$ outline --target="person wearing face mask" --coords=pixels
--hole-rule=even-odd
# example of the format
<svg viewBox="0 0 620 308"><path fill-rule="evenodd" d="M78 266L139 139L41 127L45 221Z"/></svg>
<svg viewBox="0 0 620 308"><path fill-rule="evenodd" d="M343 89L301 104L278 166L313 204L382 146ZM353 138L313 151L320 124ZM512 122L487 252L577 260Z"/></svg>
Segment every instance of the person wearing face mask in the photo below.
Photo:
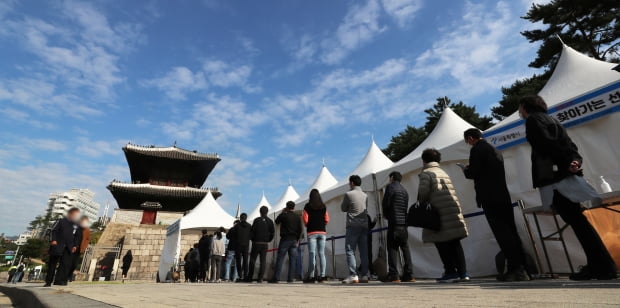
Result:
<svg viewBox="0 0 620 308"><path fill-rule="evenodd" d="M49 254L49 258L47 266L48 270L45 281L44 287L50 287L53 282L56 285L67 285L67 277L71 268L74 253L78 252L78 248L81 242L82 236L82 232L79 225L80 219L80 210L77 208L71 208L67 213L66 217L61 219L56 223L51 232Z"/></svg>
<svg viewBox="0 0 620 308"><path fill-rule="evenodd" d="M70 275L69 280L71 282L75 280L75 272L78 267L83 254L84 254L89 244L90 238L90 229L89 218L85 215L80 218L80 222L79 224L82 237L77 252L73 254L71 271L69 271Z"/></svg>

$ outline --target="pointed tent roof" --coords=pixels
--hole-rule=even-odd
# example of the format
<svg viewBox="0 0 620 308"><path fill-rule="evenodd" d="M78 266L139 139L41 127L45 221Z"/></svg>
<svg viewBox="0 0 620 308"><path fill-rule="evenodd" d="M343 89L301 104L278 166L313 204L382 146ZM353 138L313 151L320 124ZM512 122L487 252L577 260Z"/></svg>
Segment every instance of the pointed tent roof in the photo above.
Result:
<svg viewBox="0 0 620 308"><path fill-rule="evenodd" d="M319 174L312 184L310 186L301 196L296 202L297 203L308 199L310 191L313 189L318 189L322 193L328 189L332 187L338 183L336 179L327 168L324 163Z"/></svg>
<svg viewBox="0 0 620 308"><path fill-rule="evenodd" d="M237 207L235 219L239 219L239 218L241 214L241 206L239 202L237 205Z"/></svg>
<svg viewBox="0 0 620 308"><path fill-rule="evenodd" d="M620 80L620 74L613 70L617 64L600 61L578 52L567 45L563 45L562 53L554 70L552 75L544 87L538 94L544 98L549 107L559 104L571 99L605 86L609 84ZM520 119L517 111L488 130L490 131L516 121Z"/></svg>
<svg viewBox="0 0 620 308"><path fill-rule="evenodd" d="M259 217L260 215L260 208L263 206L267 206L270 210L271 208L271 206L268 201L264 193L264 191L261 198L261 199L252 212L248 215L248 219L247 221L251 223L254 219Z"/></svg>
<svg viewBox="0 0 620 308"><path fill-rule="evenodd" d="M339 185L348 183L348 176L356 174L363 177L369 174L377 172L384 169L388 168L394 164L381 150L377 145L373 139L369 148L366 154L357 167L338 183Z"/></svg>
<svg viewBox="0 0 620 308"><path fill-rule="evenodd" d="M428 148L432 148L441 149L458 142L462 141L462 133L466 130L474 127L455 113L451 108L446 107L443 112L438 122L433 130L429 135L416 149L396 163L396 165L401 165L419 158L424 150Z"/></svg>
<svg viewBox="0 0 620 308"><path fill-rule="evenodd" d="M274 213L279 211L285 208L287 202L290 201L294 201L300 198L299 194L296 191L291 184L289 184L286 190L281 197L274 205L271 209L271 212Z"/></svg>
<svg viewBox="0 0 620 308"><path fill-rule="evenodd" d="M193 209L186 215L180 219L180 229L184 230L187 229L193 229L216 228L223 227L228 228L232 227L235 218L230 215L219 205L210 192L209 192L194 209Z"/></svg>

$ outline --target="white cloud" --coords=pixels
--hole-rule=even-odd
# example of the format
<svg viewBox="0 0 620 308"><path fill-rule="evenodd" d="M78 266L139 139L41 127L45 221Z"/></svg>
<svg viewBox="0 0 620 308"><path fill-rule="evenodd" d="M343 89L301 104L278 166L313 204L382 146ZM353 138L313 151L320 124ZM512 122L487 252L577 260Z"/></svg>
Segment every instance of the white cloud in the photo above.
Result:
<svg viewBox="0 0 620 308"><path fill-rule="evenodd" d="M249 110L248 106L243 102L229 96L220 96L213 94L209 94L206 100L193 105L190 116L183 121L176 121L162 124L165 133L173 137L181 140L198 139L204 144L211 146L215 145L222 146L230 145L233 141L246 138L253 134L254 129L266 122L267 118L265 112Z"/></svg>
<svg viewBox="0 0 620 308"><path fill-rule="evenodd" d="M170 98L174 100L186 100L189 93L207 90L209 86L225 88L236 87L240 88L248 93L254 93L260 91L260 87L250 84L249 79L252 73L252 67L248 65L241 65L235 66L220 60L205 60L200 68L193 71L189 68L182 66L174 67L162 77L142 81L141 84L147 87L154 87L164 92Z"/></svg>
<svg viewBox="0 0 620 308"><path fill-rule="evenodd" d="M324 50L320 60L328 64L335 64L343 60L349 53L374 39L379 34L385 30L386 28L380 24L381 5L375 0L369 0L363 5L353 5L349 10L343 20L338 27L334 36L322 41L322 46Z"/></svg>
<svg viewBox="0 0 620 308"><path fill-rule="evenodd" d="M187 93L200 90L203 90L207 88L207 83L203 72L199 71L194 73L189 68L182 66L174 67L162 77L144 81L142 83L143 85L148 86L155 87L162 91L170 98L174 100L185 100Z"/></svg>
<svg viewBox="0 0 620 308"><path fill-rule="evenodd" d="M327 35L305 34L296 35L286 27L282 41L285 50L290 54L294 61L287 70L289 72L293 71L317 60L327 64L332 65L340 63L354 51L368 44L387 29L387 25L382 25L381 18L386 15L392 19L397 26L402 28L408 26L422 7L422 0L380 0L368 0L363 3L357 2L350 6L342 21L334 31L329 31Z"/></svg>
<svg viewBox="0 0 620 308"><path fill-rule="evenodd" d="M92 158L97 158L108 155L117 156L121 156L122 152L122 147L128 142L124 140L111 141L101 140L91 140L87 138L79 138L75 151L79 154Z"/></svg>
<svg viewBox="0 0 620 308"><path fill-rule="evenodd" d="M228 87L239 87L248 92L255 92L259 90L259 87L252 86L247 82L252 72L252 67L248 65L244 65L234 66L221 60L206 60L203 64L203 69L210 83L216 86L227 88Z"/></svg>
<svg viewBox="0 0 620 308"><path fill-rule="evenodd" d="M69 165L57 163L31 163L26 166L20 166L0 167L0 176L3 180L3 184L0 190L0 215L3 219L0 225L0 231L9 234L17 234L24 231L29 223L36 215L43 214L50 193L65 191L74 188L88 188L95 192L95 200L100 203L102 210L106 200L113 199L105 187L112 178L121 178L128 173L126 166L109 165L92 167L92 164L84 165L77 163Z"/></svg>
<svg viewBox="0 0 620 308"><path fill-rule="evenodd" d="M514 62L523 58L527 52L529 47L527 41L519 37L519 16L513 12L506 2L500 1L490 8L484 5L466 2L462 20L455 21L448 27L444 29L438 39L432 46L417 57L415 66L412 71L416 77L442 81L453 80L457 83L456 87L452 86L452 91L471 97L491 90L496 91L499 85L507 84L521 74L515 71Z"/></svg>
<svg viewBox="0 0 620 308"><path fill-rule="evenodd" d="M62 91L53 83L39 79L20 78L16 79L0 80L0 101L6 101L38 112L46 115L46 119L50 120L50 116L69 116L75 118L83 118L87 116L99 115L102 112L87 102L81 101L77 95ZM31 117L25 116L23 111L11 107L11 115L23 120ZM38 123L40 127L47 126L42 123Z"/></svg>
<svg viewBox="0 0 620 308"><path fill-rule="evenodd" d="M81 39L104 47L107 49L118 52L123 52L133 48L137 42L141 42L145 39L141 34L142 28L141 24L121 23L112 28L106 16L87 3L75 1L66 1L64 4L66 17L74 20L84 28L79 34Z"/></svg>
<svg viewBox="0 0 620 308"><path fill-rule="evenodd" d="M106 105L115 97L115 88L126 80L121 71L120 59L137 45L144 41L139 23L110 23L106 16L89 3L67 1L58 6L54 6L55 11L50 13L61 18L49 18L44 20L21 14L0 14L2 27L0 35L8 39L17 48L21 48L36 57L25 63L15 63L24 76L0 79L0 99L22 106L21 111L25 108L47 115L65 115L77 118L101 114Z"/></svg>
<svg viewBox="0 0 620 308"><path fill-rule="evenodd" d="M0 109L0 114L5 118L15 122L24 123L29 126L49 130L55 129L56 125L50 121L40 121L32 118L29 113L13 108L8 107L6 108Z"/></svg>
<svg viewBox="0 0 620 308"><path fill-rule="evenodd" d="M382 0L382 5L384 9L389 16L394 19L395 23L400 27L404 27L408 26L411 21L415 18L417 12L421 9L423 4L421 0Z"/></svg>
<svg viewBox="0 0 620 308"><path fill-rule="evenodd" d="M44 139L40 138L38 139L22 139L23 145L27 146L28 148L32 148L40 150L56 152L59 151L64 151L67 149L67 145L60 141L52 139Z"/></svg>
<svg viewBox="0 0 620 308"><path fill-rule="evenodd" d="M280 120L273 122L278 134L275 138L275 142L281 146L297 146L309 141L309 138L323 137L336 127L341 127L345 125L358 125L387 118L400 117L416 107L411 101L403 101L411 87L407 86L407 77L410 66L405 59L389 59L379 65L369 70L357 71L340 69L315 79L312 84L315 86L309 91L295 95L281 96L275 97L268 109L268 114ZM399 108L398 112L392 111Z"/></svg>
<svg viewBox="0 0 620 308"><path fill-rule="evenodd" d="M254 41L251 39L245 36L241 35L238 35L236 39L246 53L251 56L255 56L261 53L260 49L256 47Z"/></svg>

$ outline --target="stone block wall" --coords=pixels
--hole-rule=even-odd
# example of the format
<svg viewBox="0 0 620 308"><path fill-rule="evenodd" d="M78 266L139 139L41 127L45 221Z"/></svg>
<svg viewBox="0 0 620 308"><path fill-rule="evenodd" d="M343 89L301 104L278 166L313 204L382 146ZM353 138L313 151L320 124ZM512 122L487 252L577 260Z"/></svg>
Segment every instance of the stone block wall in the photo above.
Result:
<svg viewBox="0 0 620 308"><path fill-rule="evenodd" d="M159 264L159 260L166 236L166 226L156 225L140 225L131 227L126 230L122 251L120 256L121 260L128 250L132 250L133 260L128 274L128 278L134 280L155 280ZM119 272L116 277L121 278L121 270L119 265Z"/></svg>
<svg viewBox="0 0 620 308"><path fill-rule="evenodd" d="M120 256L121 260L128 250L132 250L133 260L131 267L128 273L128 279L133 280L145 280L156 281L160 258L166 237L166 226L154 225L140 225L129 227L125 233L123 247ZM181 245L180 256L182 259L193 244L198 242L201 235L197 232L188 232L181 235ZM122 261L119 264L119 271L116 277L120 278Z"/></svg>
<svg viewBox="0 0 620 308"><path fill-rule="evenodd" d="M139 210L115 209L114 213L111 220L112 222L135 225L140 225L141 220L143 211ZM166 226L170 225L182 217L183 217L183 213L175 212L158 211L156 219L157 223L158 224Z"/></svg>

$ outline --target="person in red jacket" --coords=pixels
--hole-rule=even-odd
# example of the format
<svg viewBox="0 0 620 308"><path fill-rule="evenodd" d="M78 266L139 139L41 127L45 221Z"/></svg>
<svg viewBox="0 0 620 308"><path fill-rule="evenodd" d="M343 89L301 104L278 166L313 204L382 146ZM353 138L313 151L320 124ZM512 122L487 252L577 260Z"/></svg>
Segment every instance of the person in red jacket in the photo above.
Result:
<svg viewBox="0 0 620 308"><path fill-rule="evenodd" d="M329 214L318 190L316 189L312 189L309 196L309 202L305 207L302 215L303 221L307 229L309 260L308 274L307 279L303 281L306 283L325 282L326 268L325 248L326 238L326 226L329 222ZM317 252L319 259L319 271L318 276L315 271Z"/></svg>

